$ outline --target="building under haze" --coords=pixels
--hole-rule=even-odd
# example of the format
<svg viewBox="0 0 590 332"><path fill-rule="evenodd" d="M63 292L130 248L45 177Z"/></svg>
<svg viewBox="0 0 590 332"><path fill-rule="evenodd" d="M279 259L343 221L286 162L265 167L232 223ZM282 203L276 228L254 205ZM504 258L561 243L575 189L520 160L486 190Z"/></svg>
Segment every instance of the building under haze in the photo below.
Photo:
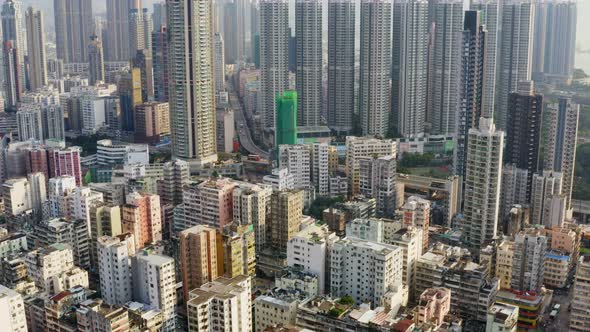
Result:
<svg viewBox="0 0 590 332"><path fill-rule="evenodd" d="M61 60L65 63L76 63L88 61L87 46L89 36L94 35L94 24L92 6L92 0L53 0L54 10L55 33L57 58Z"/></svg>
<svg viewBox="0 0 590 332"><path fill-rule="evenodd" d="M394 132L404 136L415 136L423 134L425 129L427 98L428 64L428 34L429 30L428 17L428 0L402 0L394 2L393 19L393 38L392 73L391 121Z"/></svg>
<svg viewBox="0 0 590 332"><path fill-rule="evenodd" d="M200 0L183 1L179 0L172 0L167 2L168 18L169 54L169 69L170 89L169 93L170 119L173 155L195 164L204 164L217 160L215 128L216 124L215 101L212 52L213 50L211 12L212 8L210 0L205 1L207 5L203 5Z"/></svg>
<svg viewBox="0 0 590 332"><path fill-rule="evenodd" d="M322 22L322 4L320 0L297 0L295 5L296 11L296 84L298 101L297 122L299 126L316 126L320 125L320 118L322 107L323 96L322 75L323 71Z"/></svg>
<svg viewBox="0 0 590 332"><path fill-rule="evenodd" d="M288 10L288 0L261 0L260 5L260 75L261 87L259 91L259 104L263 127L272 127L275 122L276 96L281 94L289 87L288 54L289 33Z"/></svg>
<svg viewBox="0 0 590 332"><path fill-rule="evenodd" d="M362 0L361 6L360 45L359 94L358 99L361 131L363 135L380 135L385 136L389 130L391 93L389 81L390 77L391 55L391 13L392 5L390 0Z"/></svg>
<svg viewBox="0 0 590 332"><path fill-rule="evenodd" d="M336 0L331 0L328 4L328 80L327 100L328 126L333 130L339 133L350 133L354 127L353 118L355 103L355 2L351 0L346 1Z"/></svg>

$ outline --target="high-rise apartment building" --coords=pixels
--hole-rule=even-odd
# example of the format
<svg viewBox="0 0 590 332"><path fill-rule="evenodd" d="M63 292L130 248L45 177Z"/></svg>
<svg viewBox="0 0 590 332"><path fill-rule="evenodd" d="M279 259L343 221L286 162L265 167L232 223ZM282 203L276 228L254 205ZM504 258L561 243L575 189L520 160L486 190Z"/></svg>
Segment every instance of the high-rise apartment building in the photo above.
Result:
<svg viewBox="0 0 590 332"><path fill-rule="evenodd" d="M384 136L389 132L390 116L391 90L389 84L391 65L391 14L392 6L391 1L385 1L363 0L361 4L360 47L359 90L358 100L361 130L363 135L379 135Z"/></svg>
<svg viewBox="0 0 590 332"><path fill-rule="evenodd" d="M322 4L320 0L299 0L295 2L296 34L296 86L298 102L297 122L299 126L319 126L323 99L323 94L322 75L323 71L322 22Z"/></svg>
<svg viewBox="0 0 590 332"><path fill-rule="evenodd" d="M573 71L575 52L577 13L577 2L573 0L566 0L562 1L535 1L535 20L533 62L533 78L536 80L540 79L550 82L562 82L567 84L571 83L573 76Z"/></svg>
<svg viewBox="0 0 590 332"><path fill-rule="evenodd" d="M134 53L134 57L132 59L132 66L135 68L139 68L140 72L141 87L142 99L144 101L152 100L154 96L154 87L153 64L153 60L151 54L151 50L147 49L139 49Z"/></svg>
<svg viewBox="0 0 590 332"><path fill-rule="evenodd" d="M272 193L272 188L266 185L252 185L245 183L240 183L240 185L233 190L233 222L239 225L253 225L255 233L255 240L257 251L261 250L265 247L267 239L267 223L270 223L270 201Z"/></svg>
<svg viewBox="0 0 590 332"><path fill-rule="evenodd" d="M405 227L414 227L422 230L422 252L426 252L429 247L429 230L430 222L431 202L416 196L410 196L402 207L403 213L403 222Z"/></svg>
<svg viewBox="0 0 590 332"><path fill-rule="evenodd" d="M370 137L364 137L346 136L346 170L349 181L349 190L354 195L359 194L359 170L360 172L359 158L364 157L372 157L391 156L395 155L397 150L395 141L387 139L378 139Z"/></svg>
<svg viewBox="0 0 590 332"><path fill-rule="evenodd" d="M294 178L294 188L307 190L311 184L311 174L312 152L309 146L305 145L285 145L276 146L279 150L279 168L287 168Z"/></svg>
<svg viewBox="0 0 590 332"><path fill-rule="evenodd" d="M465 234L468 242L473 246L478 247L486 241L494 239L497 234L498 221L500 204L501 177L502 171L504 139L504 133L496 129L492 119L482 117L479 122L479 129L469 129L469 143L467 151L467 155L464 202L465 228Z"/></svg>
<svg viewBox="0 0 590 332"><path fill-rule="evenodd" d="M20 140L24 141L32 139L38 141L43 141L43 127L42 114L41 110L40 105L36 104L20 104L17 109L18 109L16 114L17 118L17 128Z"/></svg>
<svg viewBox="0 0 590 332"><path fill-rule="evenodd" d="M571 205L571 198L573 187L575 156L575 149L577 142L578 124L580 108L579 104L574 104L570 98L560 98L557 103L549 104L546 109L549 113L548 141L545 147L544 156L544 170L551 170L562 173L562 192L566 197L568 209Z"/></svg>
<svg viewBox="0 0 590 332"><path fill-rule="evenodd" d="M97 243L98 239L103 236L107 236L114 237L120 235L122 232L121 209L119 205L112 205L105 203L96 203L90 209L90 257L92 266L96 267L99 263L99 259Z"/></svg>
<svg viewBox="0 0 590 332"><path fill-rule="evenodd" d="M75 268L74 264L73 253L69 246L61 243L57 243L44 247L42 247L27 253L25 260L29 277L34 281L37 287L51 295L56 294L59 290L59 280L63 273L70 271ZM86 272L86 286L88 281Z"/></svg>
<svg viewBox="0 0 590 332"><path fill-rule="evenodd" d="M167 37L167 30L166 26L161 26L152 33L152 51L153 71L153 75L156 79L154 81L154 96L156 101L165 102L169 102L169 69L168 65L169 57L169 41Z"/></svg>
<svg viewBox="0 0 590 332"><path fill-rule="evenodd" d="M397 163L395 154L375 158L371 156L358 158L359 170L359 192L366 197L374 198L376 201L376 212L378 216L392 217L396 209L396 196L397 192L396 181L396 167Z"/></svg>
<svg viewBox="0 0 590 332"><path fill-rule="evenodd" d="M329 127L339 133L350 133L354 127L353 118L355 107L355 28L356 24L355 19L355 1L349 1L333 0L328 2L328 86L327 95L328 101L327 105L328 123Z"/></svg>
<svg viewBox="0 0 590 332"><path fill-rule="evenodd" d="M428 117L431 124L431 133L448 135L456 132L456 114L459 104L458 84L461 59L461 31L463 31L463 0L447 0L433 3L433 12L434 30L432 52L431 57L432 65L429 94L431 109Z"/></svg>
<svg viewBox="0 0 590 332"><path fill-rule="evenodd" d="M518 291L527 291L539 292L543 286L544 268L544 261L547 248L547 239L540 230L532 228L521 231L515 236L514 245L514 249L513 264L511 282L511 288Z"/></svg>
<svg viewBox="0 0 590 332"><path fill-rule="evenodd" d="M56 243L60 243L69 245L72 251L75 265L86 269L90 269L90 243L88 226L85 220L81 219L73 220L69 220L62 218L55 218L42 221L33 228L34 232L31 236L37 246L47 246Z"/></svg>
<svg viewBox="0 0 590 332"><path fill-rule="evenodd" d="M18 57L18 51L13 40L9 41L4 41L2 50L3 66L4 80L5 78L4 86L5 106L9 109L16 110L17 104L21 101L25 81L22 74L23 69Z"/></svg>
<svg viewBox="0 0 590 332"><path fill-rule="evenodd" d="M484 104L483 100L485 77L486 79L486 57L488 50L488 39L489 35L485 25L482 22L482 12L474 10L469 10L465 12L461 42L464 50L460 57L459 79L461 83L458 89L458 107L455 126L457 138L454 154L453 166L455 174L465 178L465 165L468 141L468 133L469 129L478 127L478 122L482 114Z"/></svg>
<svg viewBox="0 0 590 332"><path fill-rule="evenodd" d="M100 275L100 285L101 295L106 303L114 305L122 305L132 300L133 293L131 261L129 258L135 254L135 244L133 235L129 234L122 234L115 237L105 236L99 237L97 242L98 264L98 268Z"/></svg>
<svg viewBox="0 0 590 332"><path fill-rule="evenodd" d="M153 29L153 24L152 19L148 12L148 8L132 8L129 13L129 36L130 46L129 50L132 57L138 50L146 50L148 53L151 49L151 33Z"/></svg>
<svg viewBox="0 0 590 332"><path fill-rule="evenodd" d="M247 276L239 276L231 279L225 278L220 278L216 280L205 284L196 289L192 289L187 298L187 307L188 325L189 331L220 330L227 330L244 332L248 331L252 331L252 317L251 278ZM231 318L225 319L216 319L216 317L229 317L231 314Z"/></svg>
<svg viewBox="0 0 590 332"><path fill-rule="evenodd" d="M26 41L26 31L23 24L24 23L22 3L20 0L6 0L2 5L1 9L2 33L2 39L5 43L9 42L13 51L15 59L14 62L15 66L18 66L19 77L23 90L25 87L26 78L25 63L25 57L27 44ZM5 68L5 76L7 74Z"/></svg>
<svg viewBox="0 0 590 332"><path fill-rule="evenodd" d="M45 46L44 21L42 12L31 7L29 7L25 13L26 22L28 58L28 80L31 91L35 91L47 85L47 66Z"/></svg>
<svg viewBox="0 0 590 332"><path fill-rule="evenodd" d="M541 127L543 107L543 96L534 92L534 85L532 81L522 81L518 83L516 91L510 93L508 103L508 108L506 131L506 149L504 157L504 162L513 164L520 169L527 170L528 174L526 184L526 202L530 200L533 174L538 170L541 134Z"/></svg>
<svg viewBox="0 0 590 332"><path fill-rule="evenodd" d="M359 303L369 302L375 305L386 303L385 298L387 293L401 291L403 268L402 263L403 252L400 247L353 238L345 238L335 242L332 247L330 262L331 294L338 297L350 295Z"/></svg>
<svg viewBox="0 0 590 332"><path fill-rule="evenodd" d="M105 81L104 59L103 48L102 43L97 36L90 36L90 42L88 45L89 76L89 85L95 85L99 81Z"/></svg>
<svg viewBox="0 0 590 332"><path fill-rule="evenodd" d="M137 250L144 248L146 245L155 243L162 240L162 226L161 215L160 196L146 193L133 192L127 195L126 200L127 204L122 206L122 231L125 233L130 233L134 235L135 244Z"/></svg>
<svg viewBox="0 0 590 332"><path fill-rule="evenodd" d="M482 82L483 88L481 98L481 108L482 116L489 118L493 117L495 104L497 70L499 59L499 53L501 37L501 10L500 1L496 0L472 0L470 9L480 11L481 13L481 24L485 25L486 34L485 35L485 50L483 56L485 65L483 69L483 75ZM478 117L475 121L479 121Z"/></svg>
<svg viewBox="0 0 590 332"><path fill-rule="evenodd" d="M183 187L189 183L190 172L189 171L189 166L187 162L180 160L174 160L165 163L163 166L163 177L160 183L158 192L163 203L167 204L171 204L175 206L183 202Z"/></svg>
<svg viewBox="0 0 590 332"><path fill-rule="evenodd" d="M558 196L562 194L563 177L561 172L544 171L541 173L534 173L532 181L532 186L530 203L531 207L531 224L540 225L546 225L547 227L551 227L550 218L551 203L553 196Z"/></svg>
<svg viewBox="0 0 590 332"><path fill-rule="evenodd" d="M392 84L391 115L392 127L397 134L408 136L421 135L425 130L424 124L426 120L428 74L429 26L429 4L427 0L404 0L394 2L393 19L393 40L391 44L395 45L392 50Z"/></svg>
<svg viewBox="0 0 590 332"><path fill-rule="evenodd" d="M249 275L253 277L256 275L256 251L254 226L251 224L247 225L229 224L221 230L217 232L218 251L217 256L218 270L218 274L230 278L236 277L240 275Z"/></svg>
<svg viewBox="0 0 590 332"><path fill-rule="evenodd" d="M132 55L130 48L130 14L133 1L107 0L106 3L107 14L106 39L106 61L128 61Z"/></svg>
<svg viewBox="0 0 590 332"><path fill-rule="evenodd" d="M122 118L122 129L128 131L134 131L135 119L134 113L135 107L143 102L141 78L141 69L133 67L129 72L123 74L118 81L117 88L117 92L119 96Z"/></svg>
<svg viewBox="0 0 590 332"><path fill-rule="evenodd" d="M585 332L590 331L590 323L588 322L587 315L590 309L590 299L588 295L590 291L590 256L585 255L579 258L575 274L574 291L574 296L571 303L571 313L569 325L570 331L579 332Z"/></svg>
<svg viewBox="0 0 590 332"><path fill-rule="evenodd" d="M292 239L299 230L299 225L301 224L303 207L303 191L299 190L286 190L282 191L274 191L271 197L271 222L269 226L270 235L269 233L270 243L272 247L281 252L286 252L288 241Z"/></svg>
<svg viewBox="0 0 590 332"><path fill-rule="evenodd" d="M224 46L223 36L219 33L215 33L213 36L214 63L213 65L214 71L215 92L218 93L225 90L225 69Z"/></svg>
<svg viewBox="0 0 590 332"><path fill-rule="evenodd" d="M49 160L50 178L66 175L72 175L76 180L76 185L80 186L82 183L82 171L80 161L81 147L72 146L64 149L53 149L48 152Z"/></svg>
<svg viewBox="0 0 590 332"><path fill-rule="evenodd" d="M170 132L169 104L165 102L149 102L138 105L135 109L135 134L142 142L159 142L164 137L169 136Z"/></svg>
<svg viewBox="0 0 590 332"><path fill-rule="evenodd" d="M191 183L184 187L183 196L183 203L177 206L174 213L174 229L178 232L196 225L207 225L217 229L221 229L226 225L231 223L233 218L232 199L232 193L237 184L233 181L227 178L221 178L219 179L212 179L199 183Z"/></svg>
<svg viewBox="0 0 590 332"><path fill-rule="evenodd" d="M318 195L323 196L328 196L330 193L329 184L330 176L330 168L329 164L330 152L330 146L325 143L315 143L311 145L311 176L313 184Z"/></svg>
<svg viewBox="0 0 590 332"><path fill-rule="evenodd" d="M184 297L186 301L190 291L218 278L218 273L217 240L216 229L203 225L199 225L184 230L179 234L180 244L180 262L182 277Z"/></svg>
<svg viewBox="0 0 590 332"><path fill-rule="evenodd" d="M149 254L148 252L142 251L131 258L132 264L133 296L134 301L142 303L161 312L164 322L161 331L175 331L176 284L175 271L175 262L173 258L166 256L155 254Z"/></svg>
<svg viewBox="0 0 590 332"><path fill-rule="evenodd" d="M172 147L174 156L197 164L205 164L217 160L215 125L215 102L213 69L212 12L212 6L210 1L196 0L185 1L177 0L169 0L167 4L168 17L169 59L170 101L170 112L172 136Z"/></svg>
<svg viewBox="0 0 590 332"><path fill-rule="evenodd" d="M88 61L87 45L89 37L95 34L92 6L92 0L54 0L54 15L57 58L61 60L65 63L78 63Z"/></svg>
<svg viewBox="0 0 590 332"><path fill-rule="evenodd" d="M501 38L499 50L498 74L497 83L494 118L499 129L503 130L506 129L508 118L508 106L509 94L513 91L517 89L517 82L531 80L532 62L533 25L534 17L534 4L530 1L511 1L502 5L502 18Z"/></svg>
<svg viewBox="0 0 590 332"><path fill-rule="evenodd" d="M27 332L27 322L25 314L25 307L21 295L15 291L0 284L0 319L2 320L4 328L8 331L19 332Z"/></svg>
<svg viewBox="0 0 590 332"><path fill-rule="evenodd" d="M275 123L275 112L277 108L276 100L276 96L282 95L283 91L287 90L289 86L288 53L289 31L288 4L288 0L264 0L259 3L260 9L260 78L261 84L259 92L259 100L260 114L262 118L263 127L272 127Z"/></svg>

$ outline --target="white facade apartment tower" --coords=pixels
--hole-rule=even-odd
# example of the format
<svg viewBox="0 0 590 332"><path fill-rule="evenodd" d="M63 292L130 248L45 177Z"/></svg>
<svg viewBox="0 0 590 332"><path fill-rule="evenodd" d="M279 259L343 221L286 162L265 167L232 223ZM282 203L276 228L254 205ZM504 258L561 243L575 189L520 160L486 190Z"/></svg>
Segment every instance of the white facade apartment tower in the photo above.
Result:
<svg viewBox="0 0 590 332"><path fill-rule="evenodd" d="M389 84L391 67L391 14L392 6L390 0L361 0L360 46L359 99L359 111L362 133L364 135L380 135L385 136L389 131L391 92Z"/></svg>
<svg viewBox="0 0 590 332"><path fill-rule="evenodd" d="M323 90L322 81L322 67L323 63L322 58L323 53L322 42L322 4L320 0L296 0L295 8L296 8L295 18L296 24L296 86L298 102L297 100L297 126L316 126L320 125L320 114L321 116Z"/></svg>
<svg viewBox="0 0 590 332"><path fill-rule="evenodd" d="M394 3L393 20L392 78L392 115L392 126L395 132L404 136L415 136L424 133L424 125L426 118L428 70L428 25L428 0L401 0Z"/></svg>
<svg viewBox="0 0 590 332"><path fill-rule="evenodd" d="M530 80L532 73L532 51L534 11L534 4L526 0L510 0L503 4L502 15L502 30L499 55L497 89L496 94L494 118L498 128L504 130L506 126L509 94L517 88L517 83L521 81Z"/></svg>
<svg viewBox="0 0 590 332"><path fill-rule="evenodd" d="M478 247L486 241L495 238L497 234L499 212L500 208L500 199L501 179L503 158L504 132L496 130L493 120L488 118L480 118L479 129L470 129L469 134L466 165L465 190L464 198L465 234L468 241L472 246Z"/></svg>
<svg viewBox="0 0 590 332"><path fill-rule="evenodd" d="M355 104L355 2L351 0L330 0L328 3L328 89L327 93L328 103L328 124L331 129L339 132L350 133L354 127L353 120L353 116Z"/></svg>
<svg viewBox="0 0 590 332"><path fill-rule="evenodd" d="M135 254L135 242L133 236L129 234L124 234L117 237L101 236L97 242L97 249L98 255L101 293L102 297L106 303L114 305L122 305L132 300L133 292L131 262L130 257Z"/></svg>
<svg viewBox="0 0 590 332"><path fill-rule="evenodd" d="M170 88L170 112L173 152L174 156L198 165L216 161L217 157L215 132L216 126L215 111L213 65L212 20L212 7L211 0L167 0L168 31L170 46L169 62Z"/></svg>
<svg viewBox="0 0 590 332"><path fill-rule="evenodd" d="M572 103L571 98L559 98L557 103L549 104L546 109L549 113L548 141L545 150L544 170L551 170L562 173L562 192L566 197L568 209L571 205L571 199L573 187L574 172L579 115L580 111L580 105Z"/></svg>
<svg viewBox="0 0 590 332"><path fill-rule="evenodd" d="M261 88L259 91L259 101L260 113L264 127L275 127L275 121L276 105L275 102L277 96L282 94L288 87L289 82L288 61L288 42L289 38L288 5L288 0L260 0L260 74Z"/></svg>
<svg viewBox="0 0 590 332"><path fill-rule="evenodd" d="M459 103L458 84L460 72L461 54L461 32L463 28L463 0L445 0L434 3L434 44L432 50L432 84L429 90L432 108L430 111L431 133L448 135L455 132L455 118Z"/></svg>

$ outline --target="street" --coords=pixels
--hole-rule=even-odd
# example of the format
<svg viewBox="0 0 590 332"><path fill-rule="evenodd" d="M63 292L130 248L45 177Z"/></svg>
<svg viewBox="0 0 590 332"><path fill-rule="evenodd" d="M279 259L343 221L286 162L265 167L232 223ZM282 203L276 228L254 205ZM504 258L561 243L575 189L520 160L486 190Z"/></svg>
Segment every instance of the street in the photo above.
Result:
<svg viewBox="0 0 590 332"><path fill-rule="evenodd" d="M546 328L545 326L544 331L569 331L569 325L570 313L568 307L571 302L573 295L573 286L568 290L564 289L555 290L553 296L551 308L548 308L544 314L543 322L547 322ZM549 318L549 314L555 304L560 304L561 308L556 318L553 320Z"/></svg>
<svg viewBox="0 0 590 332"><path fill-rule="evenodd" d="M234 117L236 126L238 133L240 143L242 147L250 153L258 155L268 160L269 154L260 148L253 142L249 128L244 115L242 106L235 92L231 90L229 98L231 107L234 111Z"/></svg>

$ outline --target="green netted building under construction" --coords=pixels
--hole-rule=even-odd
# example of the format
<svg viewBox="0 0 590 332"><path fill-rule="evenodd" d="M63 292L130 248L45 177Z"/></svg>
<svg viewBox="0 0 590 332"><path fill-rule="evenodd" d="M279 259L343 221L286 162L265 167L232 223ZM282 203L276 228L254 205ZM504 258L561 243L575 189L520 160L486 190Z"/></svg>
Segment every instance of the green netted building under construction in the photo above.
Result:
<svg viewBox="0 0 590 332"><path fill-rule="evenodd" d="M282 96L279 96L276 101L276 113L275 136L275 147L278 152L278 147L282 144L297 144L297 92L293 91L285 91Z"/></svg>

